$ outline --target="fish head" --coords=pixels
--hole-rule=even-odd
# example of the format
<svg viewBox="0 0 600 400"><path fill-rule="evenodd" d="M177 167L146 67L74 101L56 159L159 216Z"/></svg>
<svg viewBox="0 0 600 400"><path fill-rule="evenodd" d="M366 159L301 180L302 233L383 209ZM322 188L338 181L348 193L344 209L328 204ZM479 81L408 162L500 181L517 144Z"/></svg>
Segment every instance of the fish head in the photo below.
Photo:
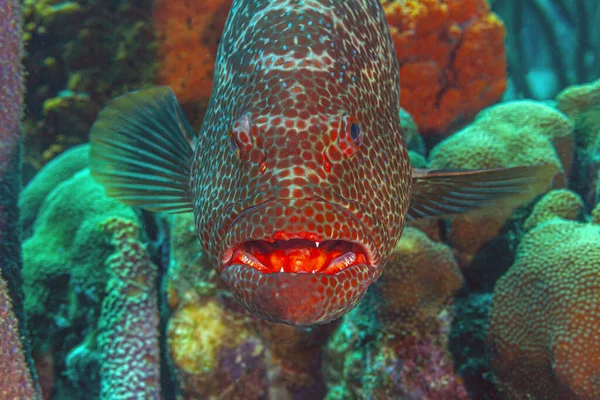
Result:
<svg viewBox="0 0 600 400"><path fill-rule="evenodd" d="M393 247L400 238L410 194L408 160L400 134L378 134L383 129L401 129L392 123L382 126L369 119L369 113L355 114L341 106L328 112L277 113L244 112L230 124L221 149L227 150L215 158L215 151L197 155L196 171L207 171L219 160L225 160L226 169L208 175L210 186L199 184L197 213L198 228L203 244L213 259L220 277L250 312L267 320L295 325L307 325L328 322L341 316L356 306L371 283L379 277Z"/></svg>

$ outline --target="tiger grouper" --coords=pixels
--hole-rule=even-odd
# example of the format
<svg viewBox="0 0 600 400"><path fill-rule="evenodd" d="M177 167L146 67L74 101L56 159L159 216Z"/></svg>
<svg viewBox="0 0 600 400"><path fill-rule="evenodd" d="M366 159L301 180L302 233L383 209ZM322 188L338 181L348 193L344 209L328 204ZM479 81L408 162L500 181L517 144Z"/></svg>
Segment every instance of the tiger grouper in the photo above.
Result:
<svg viewBox="0 0 600 400"><path fill-rule="evenodd" d="M158 212L194 212L196 229L202 245L224 283L250 313L271 321L297 325L324 323L340 317L356 306L372 283L377 280L401 236L406 220L512 206L542 190L555 172L549 165L486 170L438 171L411 168L401 126L399 65L384 13L378 0L235 0L231 8L218 50L212 96L199 133L195 134L173 92L164 86L128 93L110 102L100 114L91 131L91 171L109 195L130 205Z"/></svg>

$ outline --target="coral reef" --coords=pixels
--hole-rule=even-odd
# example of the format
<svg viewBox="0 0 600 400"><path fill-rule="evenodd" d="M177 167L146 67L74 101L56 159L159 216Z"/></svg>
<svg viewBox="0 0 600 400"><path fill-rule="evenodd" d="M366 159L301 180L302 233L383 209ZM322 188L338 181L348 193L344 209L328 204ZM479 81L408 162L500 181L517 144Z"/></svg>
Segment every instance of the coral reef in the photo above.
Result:
<svg viewBox="0 0 600 400"><path fill-rule="evenodd" d="M45 341L57 331L56 320L62 313L85 313L87 310L76 310L78 296L93 298L103 291L108 278L102 263L112 252L112 246L106 240L106 234L99 224L109 217L120 217L135 221L139 221L132 209L114 200L107 198L101 186L97 184L89 174L89 170L85 169L58 185L50 192L41 206L33 227L33 235L23 242L25 307L30 318L35 318L36 323L33 341L37 342L38 338ZM59 310L70 301L74 302L72 310ZM76 315L62 315L68 320L72 320ZM45 289L52 287L51 292Z"/></svg>
<svg viewBox="0 0 600 400"><path fill-rule="evenodd" d="M152 22L152 2L127 0L105 1L79 0L67 1L45 0L23 0L23 9L25 34L24 41L27 51L24 64L28 74L26 96L25 100L28 112L24 120L24 137L27 144L24 154L24 181L28 182L37 170L57 154L70 147L87 141L88 132L98 112L108 100L127 91L138 89L152 83L155 78L156 55Z"/></svg>
<svg viewBox="0 0 600 400"><path fill-rule="evenodd" d="M515 263L497 283L490 315L489 338L491 365L507 398L512 399L534 398L539 399L595 399L600 391L600 341L598 337L597 320L600 310L600 293L598 286L600 279L600 225L566 220L557 216L553 219L544 219L524 236L519 246Z"/></svg>
<svg viewBox="0 0 600 400"><path fill-rule="evenodd" d="M100 371L101 387L100 399L162 399L160 380L159 344L158 331L159 319L157 302L158 296L156 288L157 268L150 260L144 245L138 241L139 227L134 221L111 217L100 225L112 236L112 243L117 251L106 260L106 266L109 276L98 328L99 333L98 340L103 357Z"/></svg>
<svg viewBox="0 0 600 400"><path fill-rule="evenodd" d="M506 64L504 44L504 26L498 17L491 12L485 0L440 1L436 0L413 1L397 1L382 1L399 59L402 92L401 104L413 116L422 135L448 135L451 127L469 120L482 109L493 104L500 99L506 88Z"/></svg>
<svg viewBox="0 0 600 400"><path fill-rule="evenodd" d="M180 305L169 321L168 338L170 354L181 383L181 391L185 398L215 398L220 394L226 393L225 398L237 398L258 399L263 398L267 391L267 368L264 361L265 355L265 345L248 327L245 315L224 309L215 299L207 299Z"/></svg>
<svg viewBox="0 0 600 400"><path fill-rule="evenodd" d="M552 108L537 102L527 101L514 101L491 107L481 112L473 123L440 143L432 149L429 159L431 168L492 168L525 165L541 165L548 164L556 166L557 172L553 184L558 187L565 187L572 162L573 145L572 124L566 116ZM469 266L478 252L483 246L498 235L513 210L505 210L495 215L465 215L452 218L450 230L448 234L449 241L462 267Z"/></svg>
<svg viewBox="0 0 600 400"><path fill-rule="evenodd" d="M343 318L343 322L328 342L325 352L325 374L329 389L326 399L386 399L391 398L414 399L468 399L467 392L460 379L455 373L447 342L448 332L452 316L448 308L449 300L461 286L462 278L451 251L447 246L432 241L423 233L413 228L407 228L394 252L384 274L356 309Z"/></svg>

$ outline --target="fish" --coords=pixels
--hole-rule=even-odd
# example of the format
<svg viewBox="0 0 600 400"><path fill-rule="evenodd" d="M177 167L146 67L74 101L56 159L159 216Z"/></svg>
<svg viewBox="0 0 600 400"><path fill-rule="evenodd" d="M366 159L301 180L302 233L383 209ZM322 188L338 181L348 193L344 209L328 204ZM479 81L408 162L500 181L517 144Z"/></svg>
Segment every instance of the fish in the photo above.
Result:
<svg viewBox="0 0 600 400"><path fill-rule="evenodd" d="M272 322L303 326L326 323L345 315L358 304L371 284L379 278L408 220L506 207L547 185L552 166L526 166L485 170L429 170L411 168L400 119L400 88L399 65L382 6L378 0L234 0L218 49L212 94L199 132L195 133L173 91L167 87L153 87L124 94L108 103L91 128L90 171L109 196L130 205L156 212L177 213L193 212L198 238L222 281L251 314Z"/></svg>

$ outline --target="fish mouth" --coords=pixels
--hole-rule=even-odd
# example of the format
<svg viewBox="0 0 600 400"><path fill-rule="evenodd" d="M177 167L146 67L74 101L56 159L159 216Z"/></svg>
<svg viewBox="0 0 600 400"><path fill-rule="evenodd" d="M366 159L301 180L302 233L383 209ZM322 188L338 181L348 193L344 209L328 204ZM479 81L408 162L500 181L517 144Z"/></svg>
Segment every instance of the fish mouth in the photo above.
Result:
<svg viewBox="0 0 600 400"><path fill-rule="evenodd" d="M253 240L242 242L228 249L224 253L222 261L222 269L235 264L240 264L248 266L264 274L281 273L294 273L301 274L305 273L333 275L345 269L362 264L375 268L371 261L373 257L362 243L343 240L328 240L320 241L295 237L277 240Z"/></svg>
<svg viewBox="0 0 600 400"><path fill-rule="evenodd" d="M219 272L221 278L232 293L251 313L269 321L299 326L325 323L340 317L355 307L381 272L376 243L373 239L368 225L344 207L318 198L304 199L272 199L245 210L234 217L221 244ZM319 212L326 216L324 220L315 218L311 211Z"/></svg>

